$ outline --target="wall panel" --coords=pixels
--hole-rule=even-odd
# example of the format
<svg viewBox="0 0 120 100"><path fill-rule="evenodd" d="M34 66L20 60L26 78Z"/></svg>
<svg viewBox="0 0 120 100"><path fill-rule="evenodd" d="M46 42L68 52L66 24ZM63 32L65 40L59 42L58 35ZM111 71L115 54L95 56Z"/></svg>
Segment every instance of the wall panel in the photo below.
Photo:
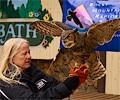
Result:
<svg viewBox="0 0 120 100"><path fill-rule="evenodd" d="M106 87L105 92L109 94L119 94L120 96L120 52L107 52L106 57Z"/></svg>

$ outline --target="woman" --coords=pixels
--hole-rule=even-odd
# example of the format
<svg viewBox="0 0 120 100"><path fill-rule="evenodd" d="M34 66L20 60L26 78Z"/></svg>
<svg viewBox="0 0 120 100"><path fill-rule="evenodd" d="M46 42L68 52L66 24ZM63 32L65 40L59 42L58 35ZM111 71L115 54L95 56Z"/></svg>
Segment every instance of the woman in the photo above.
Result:
<svg viewBox="0 0 120 100"><path fill-rule="evenodd" d="M24 39L20 38L12 38L8 40L7 40L3 46L3 52L1 53L0 66L0 81L1 93L0 95L2 99L6 98L7 99L14 100L18 99L25 100L34 100L53 99L62 99L68 97L72 92L72 91L78 87L78 85L82 83L83 81L80 83L80 79L84 79L85 82L86 77L86 73L83 73L81 70L82 75L85 76L84 78L80 78L79 76L81 75L74 74L72 71L73 76L68 78L63 82L59 82L59 81L50 76L49 76L40 70L30 62L31 60L30 50L28 41Z"/></svg>

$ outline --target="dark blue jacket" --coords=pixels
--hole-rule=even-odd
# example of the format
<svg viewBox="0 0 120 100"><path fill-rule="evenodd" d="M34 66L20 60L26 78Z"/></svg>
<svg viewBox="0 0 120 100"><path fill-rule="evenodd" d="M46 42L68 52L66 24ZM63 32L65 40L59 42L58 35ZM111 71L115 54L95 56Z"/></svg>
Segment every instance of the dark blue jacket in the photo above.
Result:
<svg viewBox="0 0 120 100"><path fill-rule="evenodd" d="M52 77L51 77L47 75L41 71L35 66L32 63L31 66L23 72L22 71L22 76L20 80L23 84L24 85L18 84L20 85L16 84L11 85L11 86L6 83L2 84L4 83L0 82L0 86L3 92L12 100L47 100L45 99L52 100L50 99L56 100L60 100L69 96L72 92L69 90L67 88L64 83L58 81Z"/></svg>

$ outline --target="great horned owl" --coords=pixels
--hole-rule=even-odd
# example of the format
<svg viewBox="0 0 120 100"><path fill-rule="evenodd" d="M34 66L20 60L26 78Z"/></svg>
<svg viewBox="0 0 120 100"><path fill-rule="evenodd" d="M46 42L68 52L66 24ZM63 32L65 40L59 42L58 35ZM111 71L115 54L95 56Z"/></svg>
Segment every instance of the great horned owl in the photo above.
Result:
<svg viewBox="0 0 120 100"><path fill-rule="evenodd" d="M42 20L34 22L30 24L30 28L33 30L37 30L36 31L39 35L40 33L46 35L54 37L56 36L60 36L62 41L62 44L65 46L60 51L62 55L66 55L66 56L69 61L67 62L68 66L70 66L71 68L70 64L74 59L75 63L72 67L73 68L76 66L78 66L84 64L88 67L89 73L88 79L89 78L93 80L97 80L101 78L105 75L105 69L103 65L100 60L100 56L98 51L95 51L95 48L99 45L103 45L104 43L108 43L113 37L116 31L120 30L120 19L114 19L108 21L95 23L90 26L87 32L80 32L76 29L73 29L65 24L61 22L55 21L42 21ZM60 56L59 54L57 57ZM68 56L71 55L70 57Z"/></svg>

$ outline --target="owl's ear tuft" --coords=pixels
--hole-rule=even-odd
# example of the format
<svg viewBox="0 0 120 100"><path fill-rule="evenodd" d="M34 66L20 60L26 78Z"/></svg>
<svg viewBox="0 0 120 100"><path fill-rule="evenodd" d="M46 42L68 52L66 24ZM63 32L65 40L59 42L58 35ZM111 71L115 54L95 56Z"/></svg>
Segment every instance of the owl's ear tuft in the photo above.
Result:
<svg viewBox="0 0 120 100"><path fill-rule="evenodd" d="M75 28L73 32L77 32L78 31L77 27L76 30Z"/></svg>

